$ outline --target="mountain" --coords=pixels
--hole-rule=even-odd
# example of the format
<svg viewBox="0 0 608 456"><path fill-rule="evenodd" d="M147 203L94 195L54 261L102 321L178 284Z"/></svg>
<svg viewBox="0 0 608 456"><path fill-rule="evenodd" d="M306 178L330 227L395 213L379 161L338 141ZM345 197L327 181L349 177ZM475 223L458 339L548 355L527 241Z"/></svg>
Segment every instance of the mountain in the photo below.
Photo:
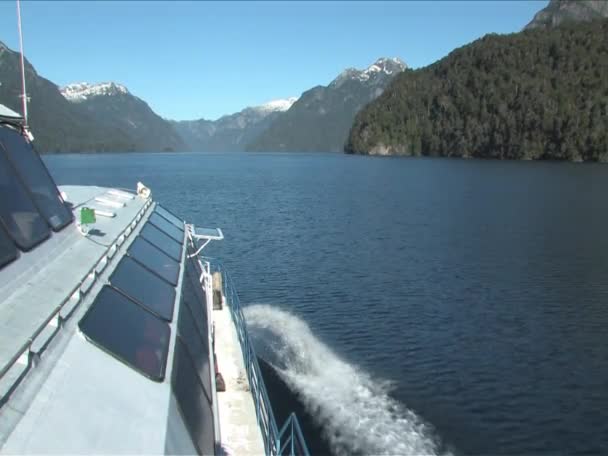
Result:
<svg viewBox="0 0 608 456"><path fill-rule="evenodd" d="M96 125L107 130L124 132L132 144L131 149L139 151L185 151L188 147L170 123L153 112L146 102L133 95L122 85L111 82L97 84L81 83L71 84L61 88L62 95L71 103L94 119Z"/></svg>
<svg viewBox="0 0 608 456"><path fill-rule="evenodd" d="M455 51L431 66L400 74L378 99L368 105L356 117L345 150L351 153L370 154L451 156L520 159L538 159L608 161L608 19L581 23L565 23L559 27L547 29L537 28L506 36L489 35Z"/></svg>
<svg viewBox="0 0 608 456"><path fill-rule="evenodd" d="M365 70L347 69L340 74L327 86L317 86L303 93L299 99L283 114L279 116L254 140L245 149L252 151L288 151L292 152L327 151L338 152L342 151L355 115L365 105L380 95L391 80L407 67L400 59L381 58Z"/></svg>
<svg viewBox="0 0 608 456"><path fill-rule="evenodd" d="M28 105L29 123L35 138L34 144L39 151L48 152L66 152L121 149L130 142L126 134L116 131L110 132L96 128L94 119L74 106L63 97L57 86L48 80L38 75L33 66L25 58L25 69L27 90L30 101ZM11 50L7 46L0 42L0 103L20 113L22 112L21 101L21 84L19 54Z"/></svg>
<svg viewBox="0 0 608 456"><path fill-rule="evenodd" d="M551 0L547 6L536 14L531 22L524 29L542 28L545 29L557 26L565 22L581 22L608 17L608 2L605 0Z"/></svg>
<svg viewBox="0 0 608 456"><path fill-rule="evenodd" d="M204 119L189 121L172 121L173 126L191 151L234 152L241 151L274 121L283 112L289 109L297 99L296 97L286 99L275 100L260 106L247 108L237 113L224 116L214 121Z"/></svg>
<svg viewBox="0 0 608 456"><path fill-rule="evenodd" d="M72 85L60 90L58 86L39 75L29 61L25 58L25 68L27 92L30 101L28 105L29 123L35 138L34 144L37 150L44 153L67 152L159 151L164 150L184 150L185 145L168 122L153 113L146 103L130 94L124 87L111 83L99 85L80 84ZM21 101L21 84L19 54L0 42L0 103L20 113L22 112Z"/></svg>

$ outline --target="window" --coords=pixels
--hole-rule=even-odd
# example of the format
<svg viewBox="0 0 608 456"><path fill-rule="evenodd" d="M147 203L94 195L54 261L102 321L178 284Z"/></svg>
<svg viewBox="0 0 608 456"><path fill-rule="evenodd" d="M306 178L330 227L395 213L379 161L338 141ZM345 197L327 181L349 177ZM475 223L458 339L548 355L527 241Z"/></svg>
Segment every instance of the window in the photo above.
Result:
<svg viewBox="0 0 608 456"><path fill-rule="evenodd" d="M85 315L79 323L79 327L88 340L110 354L153 380L160 381L164 379L170 335L170 329L169 325L141 307L113 288L106 285L102 289Z"/></svg>
<svg viewBox="0 0 608 456"><path fill-rule="evenodd" d="M199 279L199 272L195 264L196 259L192 258L187 260L186 271L184 275L184 284L182 288L183 302L189 307L191 312L194 317L194 321L201 336L202 337L207 337L208 327L208 321L206 295L202 289Z"/></svg>
<svg viewBox="0 0 608 456"><path fill-rule="evenodd" d="M181 244L183 243L184 235L183 230L181 230L171 223L156 213L153 213L149 219L149 223L151 223L164 232L170 236L177 242Z"/></svg>
<svg viewBox="0 0 608 456"><path fill-rule="evenodd" d="M184 227L184 222L172 213L167 210L163 207L157 204L154 211L183 231Z"/></svg>
<svg viewBox="0 0 608 456"><path fill-rule="evenodd" d="M110 283L116 288L133 300L164 320L172 321L175 297L175 290L171 285L129 257L124 257L120 262L110 278Z"/></svg>
<svg viewBox="0 0 608 456"><path fill-rule="evenodd" d="M38 209L49 225L56 231L64 227L73 220L72 212L66 207L59 193L55 184L42 161L31 145L26 142L18 132L4 128L0 130L0 141L9 160L19 174L24 184L29 188L32 198Z"/></svg>
<svg viewBox="0 0 608 456"><path fill-rule="evenodd" d="M192 440L200 454L214 454L214 427L212 405L210 398L206 395L203 389L193 363L182 340L179 336L176 341L172 379L172 388Z"/></svg>
<svg viewBox="0 0 608 456"><path fill-rule="evenodd" d="M187 261L184 276L177 328L178 332L174 360L172 379L172 388L191 436L192 440L202 454L213 454L213 422L211 376L213 372L210 361L211 350L208 337L209 332L206 303L198 279L198 271L195 263L192 259Z"/></svg>
<svg viewBox="0 0 608 456"><path fill-rule="evenodd" d="M0 223L0 267L1 267L10 262L16 258L18 254L18 252L14 244Z"/></svg>
<svg viewBox="0 0 608 456"><path fill-rule="evenodd" d="M167 281L174 286L178 284L179 264L152 244L139 236L131 245L128 250L129 255L147 268Z"/></svg>
<svg viewBox="0 0 608 456"><path fill-rule="evenodd" d="M178 334L185 343L198 375L207 395L211 398L210 370L209 365L209 343L207 330L201 335L194 322L194 316L191 311L189 306L182 306L179 313L178 328ZM187 294L183 294L184 300L188 299Z"/></svg>
<svg viewBox="0 0 608 456"><path fill-rule="evenodd" d="M160 230L150 223L146 223L141 232L140 235L145 239L160 249L175 260L180 262L182 249L181 244L177 243L174 239Z"/></svg>
<svg viewBox="0 0 608 456"><path fill-rule="evenodd" d="M7 158L4 150L0 147L0 195L4 195L0 200L0 219L11 237L21 250L29 250L45 239L50 235L49 227L36 208L26 188L21 181Z"/></svg>

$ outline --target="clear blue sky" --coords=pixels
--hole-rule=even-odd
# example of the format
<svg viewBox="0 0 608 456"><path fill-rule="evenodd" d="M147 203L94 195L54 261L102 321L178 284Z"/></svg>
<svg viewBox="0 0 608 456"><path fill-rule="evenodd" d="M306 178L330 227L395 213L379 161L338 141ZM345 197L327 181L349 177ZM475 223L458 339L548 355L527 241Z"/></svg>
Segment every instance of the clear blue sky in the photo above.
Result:
<svg viewBox="0 0 608 456"><path fill-rule="evenodd" d="M41 75L60 85L82 81L96 82L113 81L125 84L131 92L145 100L161 116L177 120L201 118L211 119L274 99L295 96L316 85L326 85L346 67L365 68L381 56L400 57L410 66L415 68L427 65L445 56L452 50L491 32L509 33L521 30L538 10L546 6L547 0L520 1L460 1L382 2L378 1L300 2L118 2L49 2L22 1L22 14L25 54ZM0 6L0 39L13 49L18 49L15 1L1 1Z"/></svg>

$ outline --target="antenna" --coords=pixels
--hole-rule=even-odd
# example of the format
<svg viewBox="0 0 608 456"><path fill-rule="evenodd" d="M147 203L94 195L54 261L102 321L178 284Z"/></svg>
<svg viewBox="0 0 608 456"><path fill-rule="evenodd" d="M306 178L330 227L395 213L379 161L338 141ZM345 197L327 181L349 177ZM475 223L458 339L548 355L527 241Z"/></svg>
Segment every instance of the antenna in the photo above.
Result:
<svg viewBox="0 0 608 456"><path fill-rule="evenodd" d="M20 53L21 68L22 86L22 103L24 120L25 124L24 126L27 130L28 118L27 105L26 84L25 77L24 56L23 45L22 32L21 21L20 0L16 0L17 6L18 28L19 35Z"/></svg>

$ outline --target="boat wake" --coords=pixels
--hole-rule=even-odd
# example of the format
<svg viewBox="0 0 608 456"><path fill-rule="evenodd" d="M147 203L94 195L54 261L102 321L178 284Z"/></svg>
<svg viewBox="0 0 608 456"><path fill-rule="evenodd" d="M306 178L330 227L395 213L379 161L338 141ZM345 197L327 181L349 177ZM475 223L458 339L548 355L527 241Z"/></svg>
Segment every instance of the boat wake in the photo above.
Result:
<svg viewBox="0 0 608 456"><path fill-rule="evenodd" d="M250 305L243 310L252 336L263 334L272 336L255 338L265 341L262 351L289 387L299 398L308 412L323 430L334 454L369 454L434 455L439 453L438 445L431 436L430 429L411 411L389 396L390 383L379 381L339 358L331 349L315 337L306 323L293 314L269 305Z"/></svg>

